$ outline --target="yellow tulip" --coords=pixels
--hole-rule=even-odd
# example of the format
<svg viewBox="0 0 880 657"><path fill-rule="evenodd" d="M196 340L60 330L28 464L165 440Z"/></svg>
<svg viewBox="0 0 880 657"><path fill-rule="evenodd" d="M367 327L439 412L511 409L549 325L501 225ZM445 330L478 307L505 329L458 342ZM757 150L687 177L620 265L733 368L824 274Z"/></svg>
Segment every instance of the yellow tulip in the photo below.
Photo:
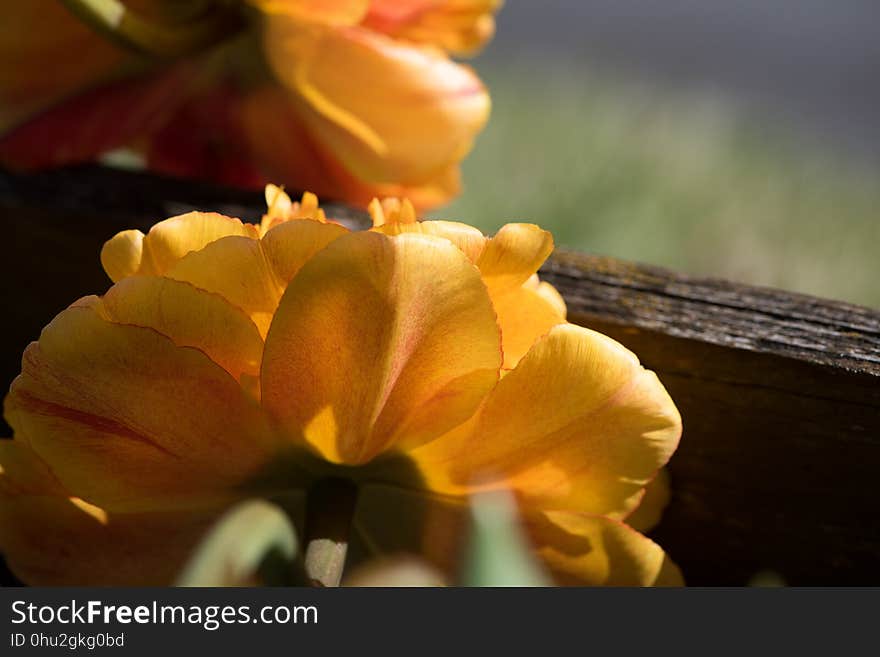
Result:
<svg viewBox="0 0 880 657"><path fill-rule="evenodd" d="M448 573L455 569L470 495L499 488L513 492L536 554L561 584L680 584L680 573L660 547L637 531L655 522L666 499L658 473L678 445L681 419L662 385L627 349L606 336L566 322L563 299L535 274L554 246L550 234L531 224L507 224L492 238L463 223L418 220L408 201L372 202L373 229L356 233L326 219L311 194L294 204L278 187L268 187L269 210L259 226L211 213L191 213L159 222L146 234L126 230L107 242L100 257L114 284L103 297L85 297L57 316L28 348L4 406L15 440L0 442L0 549L19 578L34 584L160 584L172 581L188 553L219 512L247 497L281 498L300 509L305 489L326 477L343 477L358 486L352 525L359 541L377 555L412 552Z"/></svg>
<svg viewBox="0 0 880 657"><path fill-rule="evenodd" d="M0 24L0 165L26 170L95 159L110 150L126 146L142 152L150 169L176 175L208 177L236 185L261 185L269 178L331 197L366 204L373 196L409 195L419 207L439 205L459 190L458 166L488 118L490 103L486 89L470 68L452 61L447 53L473 51L491 37L498 1L446 0L395 2L360 0L244 0L234 3L189 3L189 11L166 0L101 0L104 6L119 8L118 19L107 18L104 33L89 27L63 4L95 20L88 10L97 0L31 0L8 7Z"/></svg>

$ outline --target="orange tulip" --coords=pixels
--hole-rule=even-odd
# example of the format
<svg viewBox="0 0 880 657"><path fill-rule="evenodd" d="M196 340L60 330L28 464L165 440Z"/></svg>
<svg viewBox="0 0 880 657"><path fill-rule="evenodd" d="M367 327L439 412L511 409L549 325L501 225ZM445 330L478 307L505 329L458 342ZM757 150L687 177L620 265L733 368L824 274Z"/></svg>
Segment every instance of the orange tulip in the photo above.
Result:
<svg viewBox="0 0 880 657"><path fill-rule="evenodd" d="M366 204L375 195L407 194L420 206L434 206L447 200L459 190L458 166L488 118L489 96L472 69L452 61L446 52L471 52L491 37L498 1L454 0L243 0L237 3L191 3L188 11L168 0L104 1L124 13L111 26L112 38L90 27L62 5L83 11L97 0L31 0L8 7L0 24L0 164L22 170L91 160L110 150L128 146L142 152L149 168L174 175L208 177L231 184L259 185L271 178L339 199Z"/></svg>
<svg viewBox="0 0 880 657"><path fill-rule="evenodd" d="M160 222L146 234L126 230L107 242L100 257L114 284L104 296L82 298L56 317L24 354L22 371L5 401L5 416L14 430L14 441L0 441L0 547L16 575L34 584L159 584L171 581L189 550L220 512L245 497L284 498L292 509L301 507L305 489L325 477L343 477L358 485L352 527L367 549L379 555L409 551L449 573L461 542L469 497L478 491L512 490L536 554L562 584L679 584L681 575L659 546L637 531L656 521L665 499L657 473L677 447L681 419L662 385L628 350L608 337L566 322L563 299L535 274L554 246L550 234L531 224L507 224L491 239L464 223L417 220L410 202L372 202L373 229L355 233L325 218L311 194L294 204L280 189L268 187L269 210L259 226L211 213L191 213Z"/></svg>

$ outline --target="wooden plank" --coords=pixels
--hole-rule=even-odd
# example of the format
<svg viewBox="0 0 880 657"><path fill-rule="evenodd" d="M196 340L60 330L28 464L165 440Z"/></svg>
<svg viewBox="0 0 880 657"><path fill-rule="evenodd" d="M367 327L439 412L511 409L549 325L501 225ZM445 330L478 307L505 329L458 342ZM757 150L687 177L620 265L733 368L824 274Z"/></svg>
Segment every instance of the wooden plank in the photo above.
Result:
<svg viewBox="0 0 880 657"><path fill-rule="evenodd" d="M785 292L685 276L657 268L559 250L542 270L542 276L560 289L569 304L571 321L603 331L636 351L645 365L657 371L681 410L686 425L682 443L671 464L673 500L654 536L678 560L691 584L744 584L760 570L774 570L791 584L880 584L880 498L872 488L880 467L880 311ZM0 210L8 243L0 291L7 318L6 340L0 360L4 385L18 372L21 351L49 319L80 295L103 292L109 284L96 258L102 243L118 230L134 227L145 229L158 219L192 208L215 210L255 221L264 209L261 194L93 167L83 167L24 177L0 172ZM352 223L364 222L364 214L334 205L330 212Z"/></svg>

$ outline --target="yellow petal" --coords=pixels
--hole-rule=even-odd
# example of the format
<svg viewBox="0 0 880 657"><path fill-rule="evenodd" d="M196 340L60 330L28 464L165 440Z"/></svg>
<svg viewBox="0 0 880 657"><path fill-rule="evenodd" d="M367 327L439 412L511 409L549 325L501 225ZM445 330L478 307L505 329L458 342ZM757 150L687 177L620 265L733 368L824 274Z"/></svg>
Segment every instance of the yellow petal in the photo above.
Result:
<svg viewBox="0 0 880 657"><path fill-rule="evenodd" d="M460 161L470 149L475 136L486 122L489 110L489 97L480 81L470 69L453 62L440 52L395 42L387 37L359 28L307 28L287 18L274 16L269 19L264 42L268 59L277 77L296 96L302 119L322 149L336 154L343 166L357 178L372 183L415 185L435 180L439 174Z"/></svg>
<svg viewBox="0 0 880 657"><path fill-rule="evenodd" d="M417 208L435 207L457 195L460 189L460 176L457 163L451 164L427 180L414 183L401 181L383 182L359 178L347 165L342 153L337 153L322 141L307 127L294 99L279 88L265 86L250 93L244 100L241 110L243 125L251 148L267 176L297 188L311 190L322 197L343 200L359 205L366 205L375 197L408 197Z"/></svg>
<svg viewBox="0 0 880 657"><path fill-rule="evenodd" d="M465 427L412 453L434 489L457 493L469 485L504 486L513 489L525 502L547 509L572 509L620 518L633 509L641 499L642 489L675 451L681 431L680 417L673 403L653 373L642 368L634 354L610 338L584 328L565 324L553 327L499 383L486 400L478 415Z"/></svg>
<svg viewBox="0 0 880 657"><path fill-rule="evenodd" d="M143 248L144 234L139 230L132 229L120 232L104 244L100 255L102 266L112 281L116 282L125 277L137 274L140 270L143 257Z"/></svg>
<svg viewBox="0 0 880 657"><path fill-rule="evenodd" d="M447 239L457 246L473 264L477 262L487 242L485 236L477 229L469 225L455 222L435 220L410 223L385 223L375 226L372 230L388 235L396 235L404 233L414 233L437 236Z"/></svg>
<svg viewBox="0 0 880 657"><path fill-rule="evenodd" d="M147 275L162 275L188 253L199 250L220 238L233 235L257 238L257 228L239 220L214 213L192 212L171 218L155 224L145 237L137 231L122 231L104 245L101 257L105 270L115 283L124 276L136 274Z"/></svg>
<svg viewBox="0 0 880 657"><path fill-rule="evenodd" d="M303 220L278 225L268 231L262 240L262 246L267 258L275 273L286 285L306 262L329 244L349 232L344 226L331 223L325 223L315 220Z"/></svg>
<svg viewBox="0 0 880 657"><path fill-rule="evenodd" d="M197 287L220 295L249 314L264 336L288 281L314 254L348 231L342 226L310 220L284 222L269 230L261 241L239 236L227 236L211 243L199 251L189 253L168 270L167 277L188 282Z"/></svg>
<svg viewBox="0 0 880 657"><path fill-rule="evenodd" d="M514 289L522 285L536 290L564 313L564 303L555 291L539 284L535 273L553 250L553 239L550 233L532 224L505 224L494 237L488 238L474 227L456 222L434 220L415 222L387 222L374 226L373 230L393 235L408 232L437 235L448 239L457 245L480 270L487 285L493 294ZM378 214L378 209L374 206L373 212Z"/></svg>
<svg viewBox="0 0 880 657"><path fill-rule="evenodd" d="M135 277L123 280L112 287L103 298L99 311L109 321L151 328L172 339L176 345L198 348L238 380L243 375L258 377L263 344L258 328L243 311L224 300L221 296L201 290L188 283L157 277Z"/></svg>
<svg viewBox="0 0 880 657"><path fill-rule="evenodd" d="M555 309L558 314L564 318L567 316L567 308L563 297L554 286L547 282L541 281L536 273L523 286L535 291L549 304Z"/></svg>
<svg viewBox="0 0 880 657"><path fill-rule="evenodd" d="M550 233L532 224L515 223L505 225L488 241L477 263L488 286L496 289L517 287L527 282L536 272L553 250L553 239Z"/></svg>
<svg viewBox="0 0 880 657"><path fill-rule="evenodd" d="M124 586L170 585L191 549L223 507L209 507L140 513L109 513L68 494L34 452L18 441L0 440L0 549L13 573L25 583L40 586Z"/></svg>
<svg viewBox="0 0 880 657"><path fill-rule="evenodd" d="M293 203L283 189L272 184L268 184L265 188L265 195L267 206L267 212L262 219L259 231L261 236L276 225L295 219L312 219L324 223L328 220L319 205L317 196L310 192L304 192L301 202Z"/></svg>
<svg viewBox="0 0 880 657"><path fill-rule="evenodd" d="M273 184L267 184L264 191L267 208L267 214L271 217L279 216L284 217L291 211L293 204L289 196L284 189Z"/></svg>
<svg viewBox="0 0 880 657"><path fill-rule="evenodd" d="M14 382L5 403L5 416L19 440L23 440L43 459L70 493L110 510L154 509L164 505L190 504L193 499L211 498L249 477L264 465L275 445L261 410L228 373L195 348L179 347L153 329L107 322L91 307L79 305L62 312L43 331L39 341L25 350L21 375Z"/></svg>
<svg viewBox="0 0 880 657"><path fill-rule="evenodd" d="M373 227L378 227L387 224L414 224L417 220L416 213L412 203L408 198L401 199L395 197L384 198L381 202L375 197L368 206L368 211L371 217L373 223Z"/></svg>
<svg viewBox="0 0 880 657"><path fill-rule="evenodd" d="M167 271L167 276L175 280L184 281L204 290L219 294L232 304L246 312L264 335L285 285L275 274L263 251L260 240L239 236L227 236L209 244L201 250L189 253Z"/></svg>
<svg viewBox="0 0 880 657"><path fill-rule="evenodd" d="M446 240L411 234L389 237L372 232L346 234L319 253L290 281L267 336L262 372L263 403L293 436L301 434L331 462L363 463L394 444L404 448L431 439L468 418L496 380L501 361L499 335L491 304L478 273L459 250Z"/></svg>
<svg viewBox="0 0 880 657"><path fill-rule="evenodd" d="M278 14L297 21L324 23L335 25L352 25L358 23L366 13L371 0L248 0L248 2L262 12L269 14Z"/></svg>
<svg viewBox="0 0 880 657"><path fill-rule="evenodd" d="M560 313L558 302L550 296L548 292L524 286L507 289L491 294L502 336L502 346L504 354L504 369L513 369L538 339L548 333L552 327L565 321L565 315Z"/></svg>
<svg viewBox="0 0 880 657"><path fill-rule="evenodd" d="M679 569L657 544L622 523L599 516L557 511L531 515L526 518L526 528L534 543L538 554L551 571L558 583L566 585L643 586L683 586L683 580Z"/></svg>
<svg viewBox="0 0 880 657"><path fill-rule="evenodd" d="M397 38L436 45L456 54L472 54L487 42L493 36L495 28L494 14L501 6L503 0L372 0L369 12L364 20L364 25L372 29L384 32Z"/></svg>

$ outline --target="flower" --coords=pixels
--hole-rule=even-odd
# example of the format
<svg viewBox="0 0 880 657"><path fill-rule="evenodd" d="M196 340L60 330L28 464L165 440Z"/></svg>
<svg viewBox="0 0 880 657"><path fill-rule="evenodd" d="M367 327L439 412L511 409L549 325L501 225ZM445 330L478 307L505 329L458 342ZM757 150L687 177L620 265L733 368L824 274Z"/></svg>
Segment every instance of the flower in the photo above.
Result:
<svg viewBox="0 0 880 657"><path fill-rule="evenodd" d="M125 230L106 243L100 258L114 284L103 297L87 296L60 313L24 352L22 370L4 403L15 440L0 440L0 547L14 572L26 582L41 584L153 584L169 582L206 527L228 506L247 497L286 498L295 509L306 487L325 477L344 477L359 487L352 525L366 548L379 555L410 552L449 572L462 539L468 499L474 493L496 489L512 490L536 553L560 583L655 584L680 582L680 574L659 546L636 530L656 521L665 496L655 476L677 447L681 418L662 385L626 348L604 335L566 322L563 299L535 274L554 246L550 234L531 224L507 224L491 239L464 223L417 220L411 203L394 199L370 204L374 228L353 232L325 218L311 194L294 204L278 187L266 189L269 210L259 226L216 214L194 212L159 222L147 234Z"/></svg>
<svg viewBox="0 0 880 657"><path fill-rule="evenodd" d="M0 164L22 170L92 160L113 149L128 147L140 151L151 169L175 175L207 177L231 184L258 186L270 178L341 200L366 203L374 196L408 195L420 206L438 205L458 193L459 165L489 115L489 96L472 69L452 61L448 55L470 53L491 37L500 0L247 0L219 3L197 1L183 4L159 0L123 3L113 0L102 3L119 8L121 19L105 27L112 39L87 25L56 0L31 0L8 7L0 24ZM88 10L94 0L69 0L65 3L95 18Z"/></svg>

